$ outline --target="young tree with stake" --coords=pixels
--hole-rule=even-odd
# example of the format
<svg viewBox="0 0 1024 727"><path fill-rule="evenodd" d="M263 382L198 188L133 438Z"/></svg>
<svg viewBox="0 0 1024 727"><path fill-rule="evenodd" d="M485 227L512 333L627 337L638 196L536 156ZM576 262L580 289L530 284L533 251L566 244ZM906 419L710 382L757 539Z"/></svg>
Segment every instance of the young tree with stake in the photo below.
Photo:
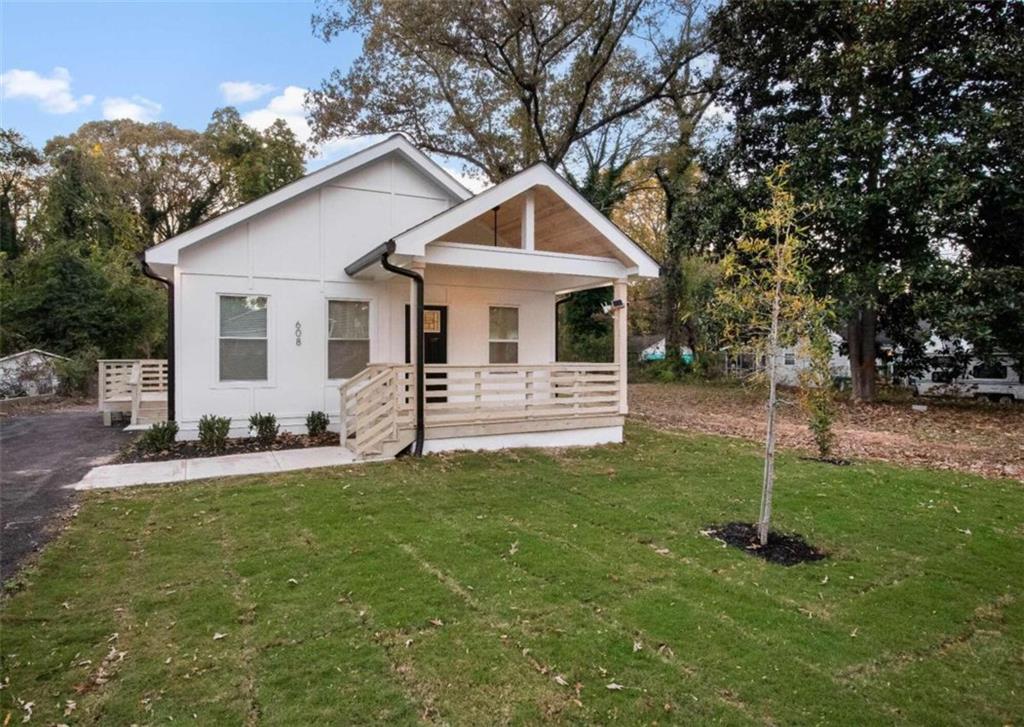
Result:
<svg viewBox="0 0 1024 727"><path fill-rule="evenodd" d="M808 282L808 272L802 249L804 231L798 220L807 207L796 203L786 184L787 167L783 164L766 180L771 200L770 206L751 215L751 232L742 236L723 261L723 283L716 294L717 312L722 319L723 337L736 349L753 354L756 361L764 361L768 385L767 422L760 516L756 525L761 546L767 544L772 508L778 396L778 365L784 348L794 345L817 330L827 308L827 302L815 297Z"/></svg>

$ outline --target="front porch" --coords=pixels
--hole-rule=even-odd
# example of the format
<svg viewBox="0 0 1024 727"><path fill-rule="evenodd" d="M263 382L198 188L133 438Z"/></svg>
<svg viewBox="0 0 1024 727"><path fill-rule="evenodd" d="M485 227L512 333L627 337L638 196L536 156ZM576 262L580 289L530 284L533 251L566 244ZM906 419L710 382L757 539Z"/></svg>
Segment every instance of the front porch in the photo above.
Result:
<svg viewBox="0 0 1024 727"><path fill-rule="evenodd" d="M472 448L490 449L546 443L550 446L620 441L625 407L625 381L619 364L575 363L554 363L535 365L426 365L424 401L425 451ZM359 455L392 455L409 446L415 436L415 367L405 364L372 364L341 387L341 442ZM557 432L576 432L577 438L558 438Z"/></svg>

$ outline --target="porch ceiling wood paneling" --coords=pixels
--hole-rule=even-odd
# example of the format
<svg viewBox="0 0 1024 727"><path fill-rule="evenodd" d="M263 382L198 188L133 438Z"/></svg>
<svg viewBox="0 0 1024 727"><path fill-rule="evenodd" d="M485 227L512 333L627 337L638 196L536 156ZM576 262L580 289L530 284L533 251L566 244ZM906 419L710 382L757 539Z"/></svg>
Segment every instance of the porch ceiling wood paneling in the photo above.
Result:
<svg viewBox="0 0 1024 727"><path fill-rule="evenodd" d="M551 190L544 186L538 186L533 189L536 196L535 221L535 250L601 257L613 257L630 266L630 261L613 245L609 244L603 235ZM498 210L498 247L521 248L522 219L526 192L513 197L503 203ZM494 223L493 212L489 211L441 236L438 240L493 246L494 242Z"/></svg>

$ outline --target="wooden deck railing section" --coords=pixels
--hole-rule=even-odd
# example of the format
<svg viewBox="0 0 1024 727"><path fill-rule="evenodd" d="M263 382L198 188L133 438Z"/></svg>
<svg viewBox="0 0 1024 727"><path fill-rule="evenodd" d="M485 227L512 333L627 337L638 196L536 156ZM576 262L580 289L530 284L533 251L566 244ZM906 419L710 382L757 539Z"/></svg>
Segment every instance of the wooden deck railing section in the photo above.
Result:
<svg viewBox="0 0 1024 727"><path fill-rule="evenodd" d="M132 424L139 423L141 410L145 407L146 403L163 401L165 408L168 375L166 359L103 359L98 361L98 407L101 412L122 411L130 411Z"/></svg>
<svg viewBox="0 0 1024 727"><path fill-rule="evenodd" d="M566 430L578 425L573 422L583 418L621 415L620 368L617 364L560 363L533 365L426 365L424 420L427 428L464 428L471 437L474 426L502 422L564 421ZM411 431L414 426L415 389L414 368L409 365L373 364L342 386L342 439L360 453L378 451L382 443L397 438L400 432Z"/></svg>

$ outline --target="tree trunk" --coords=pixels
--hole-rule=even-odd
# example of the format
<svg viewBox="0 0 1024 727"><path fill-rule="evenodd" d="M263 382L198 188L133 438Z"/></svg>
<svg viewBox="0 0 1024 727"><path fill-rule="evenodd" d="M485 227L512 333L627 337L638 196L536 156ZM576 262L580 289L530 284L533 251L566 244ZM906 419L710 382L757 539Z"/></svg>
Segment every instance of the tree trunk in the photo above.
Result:
<svg viewBox="0 0 1024 727"><path fill-rule="evenodd" d="M777 362L779 351L779 324L782 288L782 276L781 271L777 273L773 300L771 326L768 345L769 399L767 407L767 426L760 515L757 525L758 540L762 546L767 544L770 525L774 478L775 430L777 399ZM777 260L776 265L780 264Z"/></svg>
<svg viewBox="0 0 1024 727"><path fill-rule="evenodd" d="M847 337L849 352L853 398L855 402L874 402L876 390L876 352L875 339L877 314L873 308L863 307L856 310L847 323Z"/></svg>
<svg viewBox="0 0 1024 727"><path fill-rule="evenodd" d="M678 365L679 359L678 353L683 341L683 327L679 317L681 274L678 258L674 252L670 252L662 268L662 289L663 301L662 320L666 339L665 358L674 367Z"/></svg>

